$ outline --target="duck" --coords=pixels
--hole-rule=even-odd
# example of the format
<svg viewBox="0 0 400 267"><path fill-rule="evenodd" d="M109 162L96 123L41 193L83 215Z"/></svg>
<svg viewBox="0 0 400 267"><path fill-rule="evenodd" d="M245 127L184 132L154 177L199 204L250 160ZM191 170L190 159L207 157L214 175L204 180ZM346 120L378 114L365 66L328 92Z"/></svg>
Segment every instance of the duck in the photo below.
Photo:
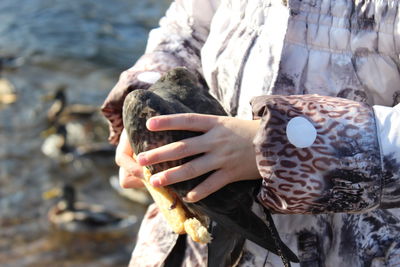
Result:
<svg viewBox="0 0 400 267"><path fill-rule="evenodd" d="M66 159L70 160L76 158L106 158L113 157L115 153L115 147L104 141L96 141L101 138L99 133L105 132L106 124L102 124L98 107L78 104L68 105L66 90L68 88L64 85L60 85L53 94L46 95L44 98L45 101L53 101L47 112L47 120L48 126L40 135L45 139L42 145L42 152L48 157L56 159Z"/></svg>
<svg viewBox="0 0 400 267"><path fill-rule="evenodd" d="M94 106L78 104L68 105L66 90L68 88L64 85L60 85L56 90L54 94L46 95L43 100L53 101L52 105L47 112L47 121L52 125L56 123L65 124L71 121L76 120L90 120L97 113L99 113L99 108Z"/></svg>
<svg viewBox="0 0 400 267"><path fill-rule="evenodd" d="M167 190L173 193L189 212L202 222L206 222L207 228L211 230L212 240L208 244L208 266L231 266L240 259L244 243L246 239L250 240L262 247L280 256L285 266L290 266L290 261L299 262L297 256L280 239L270 213L266 211L267 224L251 210L254 192L260 185L258 180L242 181L229 184L205 198L195 203L188 203L180 200L190 190L206 179L211 172L193 179L166 186ZM200 81L197 75L182 67L178 67L169 71L147 90L136 89L126 96L123 107L123 122L131 145L136 155L156 147L199 135L200 133L188 131L168 131L150 132L146 126L146 121L153 116L180 113L198 113L229 116L218 101L214 98ZM153 174L180 165L193 159L192 157L147 166L149 171ZM181 249L186 244L178 242L174 245ZM181 264L173 263L177 266Z"/></svg>
<svg viewBox="0 0 400 267"><path fill-rule="evenodd" d="M48 129L44 132L42 132L42 136L45 138L42 144L41 149L42 153L48 157L55 160L65 162L69 162L73 160L83 159L102 160L110 161L108 160L115 156L116 147L106 142L81 142L77 143L69 139L74 139L73 135L78 135L78 139L80 135L72 130L68 130L67 125L58 123L57 124Z"/></svg>
<svg viewBox="0 0 400 267"><path fill-rule="evenodd" d="M100 205L90 204L82 202L78 202L76 199L76 192L75 187L68 183L64 183L61 189L55 190L55 193L50 190L44 194L44 198L51 198L56 195L60 195L60 200L48 211L48 219L55 229L72 233L87 232L116 231L134 226L138 220L135 215L129 215L107 210L107 209Z"/></svg>

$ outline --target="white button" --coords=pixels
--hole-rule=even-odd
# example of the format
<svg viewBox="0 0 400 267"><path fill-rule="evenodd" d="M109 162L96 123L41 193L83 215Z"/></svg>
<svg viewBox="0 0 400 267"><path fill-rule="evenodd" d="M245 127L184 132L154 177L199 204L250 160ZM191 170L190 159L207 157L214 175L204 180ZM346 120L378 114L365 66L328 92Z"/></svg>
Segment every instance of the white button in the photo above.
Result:
<svg viewBox="0 0 400 267"><path fill-rule="evenodd" d="M158 72L150 71L146 72L144 72L139 74L137 77L137 79L143 82L150 83L148 84L153 84L158 81L161 76L162 75Z"/></svg>
<svg viewBox="0 0 400 267"><path fill-rule="evenodd" d="M294 117L289 121L287 125L286 130L287 137L290 143L299 148L305 148L311 146L314 142L316 138L317 134L315 127L313 126L311 122L303 117Z"/></svg>

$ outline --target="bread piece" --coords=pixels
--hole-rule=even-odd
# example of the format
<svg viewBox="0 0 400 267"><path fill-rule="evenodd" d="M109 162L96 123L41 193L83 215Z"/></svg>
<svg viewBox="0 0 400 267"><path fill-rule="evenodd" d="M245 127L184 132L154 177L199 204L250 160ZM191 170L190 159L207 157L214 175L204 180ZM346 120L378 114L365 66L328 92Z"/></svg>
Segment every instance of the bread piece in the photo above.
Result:
<svg viewBox="0 0 400 267"><path fill-rule="evenodd" d="M143 167L144 178L143 182L149 192L168 223L171 227L174 232L178 234L183 234L187 233L195 242L203 243L204 244L210 242L212 238L206 227L202 225L198 219L194 217L189 218L190 215L186 212L180 199L175 194L164 187L154 187L150 184L149 180L151 175L150 171L145 167Z"/></svg>
<svg viewBox="0 0 400 267"><path fill-rule="evenodd" d="M145 178L143 182L166 220L171 227L174 232L178 234L182 234L186 233L184 226L184 223L187 218L186 213L183 207L181 202L179 200L178 196L173 196L166 188L162 187L154 187L150 184L149 180L151 175L150 171L145 167L143 167L144 176Z"/></svg>
<svg viewBox="0 0 400 267"><path fill-rule="evenodd" d="M212 238L209 232L208 234L207 228L203 226L197 218L193 217L188 219L184 222L184 226L186 233L194 240L192 241L198 242L204 244L209 243L212 239Z"/></svg>

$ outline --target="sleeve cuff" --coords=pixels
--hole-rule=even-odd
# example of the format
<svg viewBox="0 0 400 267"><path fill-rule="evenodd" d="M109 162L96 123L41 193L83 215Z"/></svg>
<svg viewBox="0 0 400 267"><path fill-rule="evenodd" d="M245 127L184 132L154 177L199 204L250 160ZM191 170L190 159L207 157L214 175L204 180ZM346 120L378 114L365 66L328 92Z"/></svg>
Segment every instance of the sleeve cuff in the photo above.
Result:
<svg viewBox="0 0 400 267"><path fill-rule="evenodd" d="M375 116L382 158L383 173L382 194L380 208L392 208L400 206L400 138L399 134L400 130L400 105L395 106L394 108L376 105L373 108Z"/></svg>
<svg viewBox="0 0 400 267"><path fill-rule="evenodd" d="M315 95L281 96L275 95L255 98L252 103L254 118L262 118L260 129L254 141L258 168L263 179L262 186L258 196L261 203L268 208L279 213L302 213L363 212L376 208L380 205L383 180L381 157L374 114L370 106L365 104L341 98ZM305 145L297 144L298 140L303 141L309 138L312 132L305 131L305 125L301 124L297 129L294 142L290 137L288 126L294 119L299 117L316 129L316 137L313 143Z"/></svg>

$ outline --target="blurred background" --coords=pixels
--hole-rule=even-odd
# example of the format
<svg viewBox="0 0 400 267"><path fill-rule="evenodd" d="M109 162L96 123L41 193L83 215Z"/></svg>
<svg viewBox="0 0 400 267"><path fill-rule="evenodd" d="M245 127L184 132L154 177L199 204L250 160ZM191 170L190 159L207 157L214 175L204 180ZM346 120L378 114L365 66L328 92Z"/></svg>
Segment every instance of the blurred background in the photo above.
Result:
<svg viewBox="0 0 400 267"><path fill-rule="evenodd" d="M171 1L167 0L71 0L0 0L0 266L127 266L141 218L150 200L144 191L122 190L117 183L117 169L114 163L114 148L107 143L108 130L106 122L99 112L99 108L109 91L118 79L120 72L131 66L144 50L148 32L157 25Z"/></svg>

